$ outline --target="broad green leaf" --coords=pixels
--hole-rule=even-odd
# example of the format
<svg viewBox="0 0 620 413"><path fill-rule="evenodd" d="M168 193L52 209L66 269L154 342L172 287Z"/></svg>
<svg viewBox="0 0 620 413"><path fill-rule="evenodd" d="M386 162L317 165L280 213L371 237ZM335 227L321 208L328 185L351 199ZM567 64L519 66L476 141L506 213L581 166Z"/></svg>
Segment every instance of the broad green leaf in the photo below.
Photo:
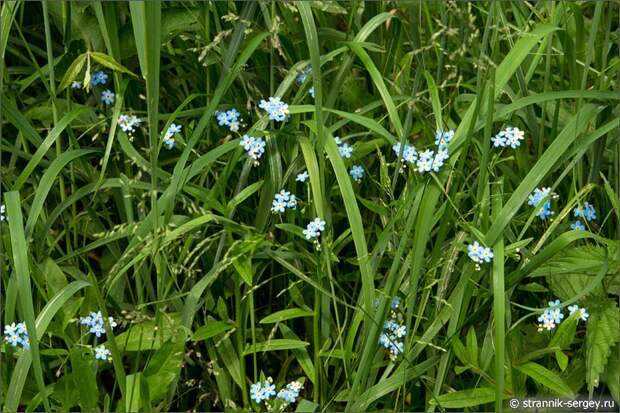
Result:
<svg viewBox="0 0 620 413"><path fill-rule="evenodd" d="M302 399L302 400L298 402L297 409L296 407L295 412L300 413L312 413L316 411L319 407L319 405L311 401L304 399Z"/></svg>
<svg viewBox="0 0 620 413"><path fill-rule="evenodd" d="M83 411L96 411L98 404L98 391L96 379L96 370L94 354L90 351L85 352L83 347L76 346L71 351L70 357L71 363L71 376L75 386L78 390L80 394L79 400L79 404Z"/></svg>
<svg viewBox="0 0 620 413"><path fill-rule="evenodd" d="M150 401L155 404L164 399L169 391L170 384L179 376L185 355L183 339L175 341L168 341L158 350L153 355L149 361L143 373L146 378L148 385Z"/></svg>
<svg viewBox="0 0 620 413"><path fill-rule="evenodd" d="M316 381L316 371L313 363L310 357L306 348L292 348L291 351L295 357L310 381L314 384ZM289 328L285 324L280 324L279 327L280 330L284 339L299 341L299 337Z"/></svg>
<svg viewBox="0 0 620 413"><path fill-rule="evenodd" d="M244 352L244 355L248 355L254 353L262 352L275 351L298 349L304 348L310 344L301 340L285 339L273 339L271 340L257 343L253 345L248 346Z"/></svg>
<svg viewBox="0 0 620 413"><path fill-rule="evenodd" d="M579 321L579 318L577 314L573 314L562 322L560 324L557 328L549 344L549 347L559 347L562 349L566 349L570 347L575 338L576 328Z"/></svg>
<svg viewBox="0 0 620 413"><path fill-rule="evenodd" d="M281 310L271 314L263 318L260 322L262 324L267 324L280 322L291 319L295 318L304 317L310 317L314 316L314 312L310 310L306 310L298 308L291 308L289 309Z"/></svg>
<svg viewBox="0 0 620 413"><path fill-rule="evenodd" d="M128 396L125 400L125 412L136 412L140 411L142 404L142 394L141 394L143 390L141 385L142 383L142 373L136 373L127 375L126 380L126 387L125 394Z"/></svg>
<svg viewBox="0 0 620 413"><path fill-rule="evenodd" d="M157 326L154 321L146 321L131 325L128 330L120 334L115 337L116 345L123 351L135 351L158 350L167 341L180 334L179 327L177 323L179 317L175 315L170 319L165 316L163 326Z"/></svg>
<svg viewBox="0 0 620 413"><path fill-rule="evenodd" d="M533 362L529 362L522 365L518 365L512 366L517 370L533 379L536 383L545 387L557 394L561 396L574 397L574 393L571 389L558 374L546 368L539 364Z"/></svg>
<svg viewBox="0 0 620 413"><path fill-rule="evenodd" d="M81 54L75 59L66 71L60 84L58 88L58 92L62 91L72 83L77 77L82 70L87 57L86 54Z"/></svg>
<svg viewBox="0 0 620 413"><path fill-rule="evenodd" d="M120 72L129 74L135 77L138 77L134 73L119 63L112 57L106 54L99 52L90 52L90 56L97 62L106 67L112 70Z"/></svg>
<svg viewBox="0 0 620 413"><path fill-rule="evenodd" d="M440 395L437 399L430 399L429 404L443 408L462 409L466 407L471 407L480 406L495 401L495 390L490 387L481 387L472 389L455 391L453 392Z"/></svg>
<svg viewBox="0 0 620 413"><path fill-rule="evenodd" d="M618 327L620 320L620 313L615 301L609 300L600 304L591 306L588 309L590 316L587 322L587 330L585 343L586 357L586 381L588 385L588 390L591 396L595 387L599 386L601 376L604 372L613 347L619 340L620 333Z"/></svg>
<svg viewBox="0 0 620 413"><path fill-rule="evenodd" d="M194 333L191 339L194 341L206 340L216 336L229 330L235 327L233 325L223 321L217 321L213 319L208 320L206 325L199 327Z"/></svg>

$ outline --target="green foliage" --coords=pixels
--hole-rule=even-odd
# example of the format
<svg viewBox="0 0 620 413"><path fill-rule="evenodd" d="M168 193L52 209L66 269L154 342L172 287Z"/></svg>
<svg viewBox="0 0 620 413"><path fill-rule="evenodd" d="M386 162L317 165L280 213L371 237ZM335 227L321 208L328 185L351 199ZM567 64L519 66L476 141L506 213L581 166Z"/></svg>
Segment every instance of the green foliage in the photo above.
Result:
<svg viewBox="0 0 620 413"><path fill-rule="evenodd" d="M587 329L585 348L586 364L586 381L588 384L588 391L592 394L594 388L599 386L600 382L600 377L606 369L609 357L612 357L611 350L620 338L617 327L620 322L620 313L616 301L609 300L595 306L591 311L591 318L588 324Z"/></svg>
<svg viewBox="0 0 620 413"><path fill-rule="evenodd" d="M0 408L4 411L245 411L268 407L250 399L250 385L271 376L278 390L294 380L304 382L297 401L285 411L442 411L448 409L502 411L506 398L545 395L568 397L610 395L620 402L618 347L618 272L619 185L618 4L613 2L303 1L106 2L99 1L5 2L0 6L0 203L7 207L0 222L0 327L24 321L30 337L30 351L11 346L3 333L0 345ZM433 149L437 130L455 130L444 167L424 174L393 152L397 143ZM551 187L551 216L542 221L527 201L534 188ZM406 330L398 356L390 358L384 323L395 316ZM258 103L276 95L290 106L286 122L271 121ZM496 148L491 138L510 125L526 133L519 148ZM255 163L240 145L245 134L266 140L265 154ZM476 241L493 250L493 261L476 267L466 247ZM280 214L270 211L275 194L283 190L296 195L297 205ZM586 230L572 230L576 209L588 202L596 207L597 219L583 220ZM560 299L564 318L546 326L538 320L553 300ZM217 113L237 108L242 119L236 132L218 124ZM104 331L96 338L79 319L100 310ZM327 222L316 243L306 239L303 229L317 217ZM130 132L120 115L138 116L143 122ZM337 136L354 148L350 158L341 157ZM170 149L163 140L172 124L180 126ZM364 177L357 183L349 173L354 164L364 167ZM103 344L110 352L108 359L95 359L95 348ZM112 105L101 102L104 89L115 93ZM105 85L91 82L100 70L108 75ZM588 310L589 319L578 310L569 316L569 304ZM306 182L295 179L307 170Z"/></svg>

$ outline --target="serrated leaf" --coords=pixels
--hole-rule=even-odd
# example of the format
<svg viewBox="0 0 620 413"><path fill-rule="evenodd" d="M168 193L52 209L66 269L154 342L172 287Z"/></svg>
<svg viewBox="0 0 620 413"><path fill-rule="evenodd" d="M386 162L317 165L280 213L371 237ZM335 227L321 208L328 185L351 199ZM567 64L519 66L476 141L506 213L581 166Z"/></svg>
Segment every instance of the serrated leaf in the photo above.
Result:
<svg viewBox="0 0 620 413"><path fill-rule="evenodd" d="M620 402L620 357L610 357L604 374L601 378L602 381L604 381L609 389L612 396L617 403ZM617 346L612 350L611 354L618 354L618 348Z"/></svg>
<svg viewBox="0 0 620 413"><path fill-rule="evenodd" d="M546 277L550 287L554 294L563 301L570 299L578 294L593 281L594 277L606 260L606 252L608 252L608 274L614 275L609 279L618 279L614 276L618 273L617 244L610 243L607 248L599 246L581 246L562 250L530 273L530 277ZM606 294L602 284L610 284L607 280L597 286L592 293L602 297Z"/></svg>
<svg viewBox="0 0 620 413"><path fill-rule="evenodd" d="M599 246L580 246L562 250L530 273L530 277L544 276L562 274L596 274L605 260L606 248ZM617 273L618 264L617 257L617 245L608 248L609 269L607 273Z"/></svg>
<svg viewBox="0 0 620 413"><path fill-rule="evenodd" d="M619 336L618 324L620 323L620 316L616 301L609 300L602 305L597 307L590 308L590 316L587 323L587 328L585 344L586 354L586 381L588 385L588 391L592 394L594 388L598 387L600 378L605 370L612 347L618 342Z"/></svg>

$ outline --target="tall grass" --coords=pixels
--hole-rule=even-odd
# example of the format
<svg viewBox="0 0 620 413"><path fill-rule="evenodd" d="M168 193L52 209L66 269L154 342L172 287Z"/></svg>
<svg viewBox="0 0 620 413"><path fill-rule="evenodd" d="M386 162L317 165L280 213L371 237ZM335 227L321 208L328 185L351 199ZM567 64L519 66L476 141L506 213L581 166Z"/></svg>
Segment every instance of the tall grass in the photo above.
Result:
<svg viewBox="0 0 620 413"><path fill-rule="evenodd" d="M443 411L447 410L502 411L508 399L530 396L611 398L620 403L618 344L619 207L618 4L613 2L308 1L94 2L3 2L0 14L0 200L6 209L0 224L0 319L3 326L25 321L31 349L11 346L6 334L0 346L0 405L4 411L182 411L278 410L279 406L255 403L251 385L272 378L278 390L295 379L304 382L297 401L282 409L302 411ZM422 174L404 159L404 144L432 148L437 130L454 130L444 167ZM402 347L394 358L382 343L386 320L396 318L406 329ZM258 103L271 96L281 96L291 111L284 123L269 119ZM552 215L543 221L527 200L538 187L550 187ZM518 148L496 148L493 138L508 125L523 129L526 137ZM540 331L538 318L557 297L566 317L551 329ZM265 154L255 163L239 144L244 134L265 139ZM297 207L276 215L270 209L275 195L283 189L297 195ZM91 312L101 312L104 332L96 341L78 321ZM217 113L236 107L243 120L237 132L218 125ZM477 265L467 254L474 240L493 250L493 262ZM587 201L599 215L579 231L570 228ZM326 222L316 242L308 241L301 231L317 216ZM128 133L120 115L134 115L144 121L133 133ZM568 313L569 304L588 309L588 321ZM171 125L181 125L170 150L164 136ZM90 83L100 69L110 76L104 86ZM95 347L104 343L110 360L96 360ZM353 147L352 158L342 157L339 138ZM105 105L100 96L106 88L115 93L115 101ZM365 168L359 183L349 173L354 164ZM295 180L307 170L307 182Z"/></svg>

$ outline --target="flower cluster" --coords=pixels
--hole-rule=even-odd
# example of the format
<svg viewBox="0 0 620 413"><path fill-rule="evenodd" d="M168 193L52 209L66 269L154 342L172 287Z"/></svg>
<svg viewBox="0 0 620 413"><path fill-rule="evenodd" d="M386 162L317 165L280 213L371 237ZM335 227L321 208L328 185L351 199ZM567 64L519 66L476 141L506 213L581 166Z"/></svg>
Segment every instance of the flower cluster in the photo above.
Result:
<svg viewBox="0 0 620 413"><path fill-rule="evenodd" d="M309 175L307 171L304 171L296 176L296 181L298 182L302 182L302 183L306 181L309 177Z"/></svg>
<svg viewBox="0 0 620 413"><path fill-rule="evenodd" d="M314 238L319 239L317 238L321 235L321 231L324 231L326 222L320 218L316 218L312 221L311 221L303 231L303 233L307 240L310 240Z"/></svg>
<svg viewBox="0 0 620 413"><path fill-rule="evenodd" d="M574 216L578 218L582 218L588 221L596 220L597 216L596 211L593 205L585 201L583 207L578 207L573 210ZM576 230L586 230L585 225L581 221L577 220L572 224L570 225L571 229Z"/></svg>
<svg viewBox="0 0 620 413"><path fill-rule="evenodd" d="M123 132L127 133L128 135L132 135L136 130L136 128L140 126L142 120L134 115L121 114L118 119L118 124Z"/></svg>
<svg viewBox="0 0 620 413"><path fill-rule="evenodd" d="M542 202L542 207L537 211L536 216L540 217L541 220L545 220L546 218L554 213L551 209L551 198L556 199L560 197L556 194L551 192L551 189L548 187L543 187L542 189L536 188L533 193L529 195L528 205L535 206L533 207L538 208Z"/></svg>
<svg viewBox="0 0 620 413"><path fill-rule="evenodd" d="M267 112L270 120L274 120L280 122L284 122L287 118L289 114L289 109L288 104L282 101L280 97L276 96L274 97L269 97L267 101L265 100L261 100L259 107Z"/></svg>
<svg viewBox="0 0 620 413"><path fill-rule="evenodd" d="M406 144L404 146L399 143L392 146L393 150L398 157L402 153L402 161L411 164L415 164L415 168L418 172L423 173L432 171L439 172L441 168L449 157L448 144L454 136L454 131L440 131L436 131L435 140L435 144L437 147L437 151L427 149L422 152L418 153L414 146Z"/></svg>
<svg viewBox="0 0 620 413"><path fill-rule="evenodd" d="M351 176L356 182L360 182L361 181L363 177L365 172L363 167L359 165L354 165L349 172Z"/></svg>
<svg viewBox="0 0 620 413"><path fill-rule="evenodd" d="M80 324L86 326L90 328L89 332L93 334L98 338L103 334L105 334L104 321L100 310L97 312L91 312L88 316L84 317L80 317ZM111 329L117 326L117 324L112 317L108 318Z"/></svg>
<svg viewBox="0 0 620 413"><path fill-rule="evenodd" d="M341 157L346 158L350 158L352 153L353 149L347 142L343 143L340 137L336 136L335 135L334 139L338 147Z"/></svg>
<svg viewBox="0 0 620 413"><path fill-rule="evenodd" d="M554 301L549 301L548 303L549 307L544 310L543 314L538 317L539 325L538 330L541 331L544 329L549 330L547 331L554 329L561 321L564 317L564 314L561 312L562 308L560 305L560 300L556 300Z"/></svg>
<svg viewBox="0 0 620 413"><path fill-rule="evenodd" d="M277 395L278 398L283 400L288 403L294 403L299 396L300 392L304 385L299 381L292 381L279 391Z"/></svg>
<svg viewBox="0 0 620 413"><path fill-rule="evenodd" d="M392 148L396 155L399 156L402 149L402 161L412 164L415 164L418 158L417 150L413 146L406 144L402 147L401 143L396 143Z"/></svg>
<svg viewBox="0 0 620 413"><path fill-rule="evenodd" d="M379 344L389 350L389 356L392 361L395 361L399 355L404 351L404 342L403 340L406 335L406 327L403 322L402 314L399 310L400 304L400 297L395 297L392 302L390 318L386 320L383 327L383 331L380 335L379 340Z"/></svg>
<svg viewBox="0 0 620 413"><path fill-rule="evenodd" d="M258 161L265 152L266 142L261 138L255 138L244 134L239 144L247 151L247 155L254 160L257 165Z"/></svg>
<svg viewBox="0 0 620 413"><path fill-rule="evenodd" d="M436 130L435 140L435 144L438 148L438 150L441 150L446 149L447 151L447 146L454 136L455 132L452 130L446 131L438 130L437 132Z"/></svg>
<svg viewBox="0 0 620 413"><path fill-rule="evenodd" d="M494 147L506 147L510 146L511 148L516 149L524 138L524 131L523 131L516 127L508 127L503 130L493 137L491 139L493 143Z"/></svg>
<svg viewBox="0 0 620 413"><path fill-rule="evenodd" d="M470 259L476 263L475 266L478 271L480 268L480 264L489 262L493 259L494 255L491 249L492 248L481 246L477 240L472 244L468 245L468 255Z"/></svg>
<svg viewBox="0 0 620 413"><path fill-rule="evenodd" d="M228 127L231 132L238 132L241 121L240 113L234 108L226 111L220 111L216 112L216 116L219 126L224 126Z"/></svg>
<svg viewBox="0 0 620 413"><path fill-rule="evenodd" d="M558 325L559 325L564 317L560 304L560 300L556 299L555 301L549 301L548 306L538 318L538 332L545 330L549 331L554 329ZM568 306L569 313L569 317L576 313L579 318L586 322L589 316L587 312L586 308L580 308L578 305Z"/></svg>
<svg viewBox="0 0 620 413"><path fill-rule="evenodd" d="M168 149L172 149L175 145L174 135L181 132L182 127L173 123L168 127L163 137L163 140L164 144L167 148Z"/></svg>
<svg viewBox="0 0 620 413"><path fill-rule="evenodd" d="M30 348L28 332L26 326L24 322L18 323L13 323L9 325L5 325L4 329L5 341L13 347L18 347L16 346L21 345L24 349L29 350Z"/></svg>
<svg viewBox="0 0 620 413"><path fill-rule="evenodd" d="M576 313L577 313L578 317L583 321L587 321L589 314L586 308L581 308L577 305L568 306L569 316L571 316Z"/></svg>
<svg viewBox="0 0 620 413"><path fill-rule="evenodd" d="M107 89L102 92L101 97L102 102L107 105L111 105L114 103L115 99L115 95L111 90Z"/></svg>
<svg viewBox="0 0 620 413"><path fill-rule="evenodd" d="M268 377L264 382L260 382L255 383L250 386L250 396L252 400L259 404L264 401L267 401L276 395L275 386L271 377Z"/></svg>
<svg viewBox="0 0 620 413"><path fill-rule="evenodd" d="M104 321L100 310L97 312L91 312L85 317L80 317L79 324L89 327L89 332L93 334L98 338L105 334ZM111 359L109 350L102 344L95 348L95 359L105 361L110 361ZM111 330L118 325L113 318L109 317L109 323Z"/></svg>
<svg viewBox="0 0 620 413"><path fill-rule="evenodd" d="M97 71L92 75L91 80L91 86L94 87L99 84L103 85L107 83L108 77L108 76L105 72L101 71Z"/></svg>
<svg viewBox="0 0 620 413"><path fill-rule="evenodd" d="M287 405L295 402L299 396L300 392L303 388L303 383L297 380L289 383L276 393L275 385L271 377L267 377L264 381L251 384L250 389L250 398L257 403L260 404L264 402L269 411L277 410L281 410ZM280 405L268 403L272 399L276 402L276 399L280 401ZM275 408L279 405L279 409Z"/></svg>
<svg viewBox="0 0 620 413"><path fill-rule="evenodd" d="M297 200L295 195L290 193L289 191L281 190L279 193L275 194L274 200L273 200L271 209L272 213L281 213L285 212L286 207L287 208L295 210L297 206Z"/></svg>

